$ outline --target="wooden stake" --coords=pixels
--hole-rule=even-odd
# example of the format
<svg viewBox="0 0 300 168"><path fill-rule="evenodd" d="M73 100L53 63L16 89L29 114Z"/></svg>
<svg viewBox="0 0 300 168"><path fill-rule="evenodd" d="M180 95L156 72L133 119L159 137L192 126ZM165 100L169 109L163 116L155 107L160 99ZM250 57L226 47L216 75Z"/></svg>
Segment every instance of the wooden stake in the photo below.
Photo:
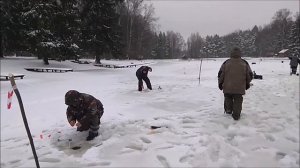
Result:
<svg viewBox="0 0 300 168"><path fill-rule="evenodd" d="M199 86L200 84L200 79L201 75L202 63L202 57L201 60L199 72L199 79L198 77L199 81Z"/></svg>
<svg viewBox="0 0 300 168"><path fill-rule="evenodd" d="M23 105L21 97L15 82L13 74L10 74L9 76L12 87L17 97L19 104L23 120L26 130L30 143L31 147L34 157L36 165L37 168L40 168L38 159L34 145L33 141L28 124L26 117L26 116Z"/></svg>

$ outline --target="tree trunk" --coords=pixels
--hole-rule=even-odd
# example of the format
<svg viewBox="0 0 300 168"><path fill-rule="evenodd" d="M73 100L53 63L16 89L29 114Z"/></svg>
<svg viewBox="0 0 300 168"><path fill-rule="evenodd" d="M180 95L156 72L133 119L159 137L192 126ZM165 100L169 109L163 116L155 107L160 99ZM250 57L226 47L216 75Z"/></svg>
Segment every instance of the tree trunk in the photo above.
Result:
<svg viewBox="0 0 300 168"><path fill-rule="evenodd" d="M129 46L130 48L129 43L129 24L130 20L129 13L129 2L127 2L127 20L126 25L127 23L126 27L127 25L126 32L126 37L127 43L127 47L126 56L128 60L129 57Z"/></svg>
<svg viewBox="0 0 300 168"><path fill-rule="evenodd" d="M0 46L1 46L0 49L0 58L1 58L5 57L3 56L4 54L3 55L4 49L4 45L3 47L4 43L4 40L1 32L0 35L0 39L1 37Z"/></svg>
<svg viewBox="0 0 300 168"><path fill-rule="evenodd" d="M96 54L95 61L96 64L101 64L101 60L100 62L101 56L100 56L102 53L99 48L96 48L95 53Z"/></svg>
<svg viewBox="0 0 300 168"><path fill-rule="evenodd" d="M138 36L139 40L138 51L138 56L137 54L138 57L136 58L140 58L143 54L144 56L143 49L143 31L142 29L140 36L139 38Z"/></svg>
<svg viewBox="0 0 300 168"><path fill-rule="evenodd" d="M128 50L127 54L128 54L128 59L130 59L130 55L128 53L129 53L131 49L132 35L132 27L134 18L131 18L130 20L129 35Z"/></svg>

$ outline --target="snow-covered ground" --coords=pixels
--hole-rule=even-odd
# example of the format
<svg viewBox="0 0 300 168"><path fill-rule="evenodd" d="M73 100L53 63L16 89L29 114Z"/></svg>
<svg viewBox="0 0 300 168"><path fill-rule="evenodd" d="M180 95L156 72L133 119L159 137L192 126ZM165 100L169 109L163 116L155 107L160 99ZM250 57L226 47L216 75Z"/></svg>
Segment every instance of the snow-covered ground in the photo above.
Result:
<svg viewBox="0 0 300 168"><path fill-rule="evenodd" d="M200 85L198 80L200 60L187 61L179 60L146 60L154 70L148 74L155 90L137 92L137 80L135 74L137 67L118 69L96 67L90 64L78 64L67 61L63 62L50 61L50 67L73 68L74 72L61 73L31 72L23 69L27 67L43 67L42 61L36 59L6 58L1 60L1 74L10 73L25 74L25 78L16 80L21 95L41 167L299 167L299 76L290 76L289 62L286 58L276 59L248 59L252 69L258 74L263 75L264 80L252 80L253 86L245 93L242 114L240 121L234 121L231 116L223 113L223 95L217 86L217 73L224 59L209 59L203 60ZM15 94L12 103L12 109L7 110L7 94L11 89L10 81L1 81L1 167L36 167ZM67 91L73 89L90 94L100 99L104 105L105 112L101 119L100 136L89 142L84 141L88 132L78 132L67 123L65 112L67 107L64 103L64 96ZM142 63L139 61L104 61L103 63L125 64ZM162 128L151 130L149 126L160 126ZM82 146L77 150L70 149L76 146Z"/></svg>

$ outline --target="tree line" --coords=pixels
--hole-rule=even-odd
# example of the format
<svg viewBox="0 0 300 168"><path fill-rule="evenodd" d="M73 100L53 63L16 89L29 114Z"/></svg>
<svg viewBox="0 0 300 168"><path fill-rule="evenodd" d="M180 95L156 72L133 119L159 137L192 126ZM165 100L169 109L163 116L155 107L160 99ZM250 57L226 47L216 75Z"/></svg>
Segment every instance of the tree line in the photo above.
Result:
<svg viewBox="0 0 300 168"><path fill-rule="evenodd" d="M156 22L157 18L154 17L154 9L151 4L147 4L142 0L107 0L103 1L97 0L36 0L32 1L24 0L1 0L1 7L2 14L1 21L1 57L5 54L16 53L21 54L25 51L34 55L43 60L45 64L49 64L48 60L53 59L60 60L73 59L77 60L82 57L95 58L95 63L100 63L100 58L135 59L160 58L178 58L183 49L184 40L180 34L172 31L164 32L158 32Z"/></svg>
<svg viewBox="0 0 300 168"><path fill-rule="evenodd" d="M300 20L299 13L296 13L294 21L293 20L291 11L287 9L280 9L274 15L271 22L267 25L258 27L255 25L252 29L248 30L239 30L220 37L219 35L210 36L202 37L198 33L194 33L188 38L187 43L187 50L186 54L191 58L212 57L228 57L228 54L233 46L239 47L243 52L243 56L250 57L255 57L274 56L283 49L289 49L292 56L293 55L300 56L300 41L299 43L300 35Z"/></svg>
<svg viewBox="0 0 300 168"><path fill-rule="evenodd" d="M241 48L245 56L263 56L276 53L282 49L286 48L291 49L292 54L299 54L299 13L295 17L295 21L293 21L290 10L282 9L276 12L271 23L263 27L254 26L252 30L239 30L224 36L217 35L202 37L197 33L192 33L186 43L181 34L173 31L161 32L158 28L155 15L154 8L151 3L146 3L142 0L107 0L103 1L97 0L36 0L32 1L24 0L0 0L2 13L1 22L1 58L5 54L17 53L22 55L24 52L32 54L43 60L45 64L49 64L48 59L54 59L59 60L87 58L94 58L96 63L100 63L100 59L166 59L179 58L184 56L192 58L211 57L226 57L228 52L233 46L237 46Z"/></svg>

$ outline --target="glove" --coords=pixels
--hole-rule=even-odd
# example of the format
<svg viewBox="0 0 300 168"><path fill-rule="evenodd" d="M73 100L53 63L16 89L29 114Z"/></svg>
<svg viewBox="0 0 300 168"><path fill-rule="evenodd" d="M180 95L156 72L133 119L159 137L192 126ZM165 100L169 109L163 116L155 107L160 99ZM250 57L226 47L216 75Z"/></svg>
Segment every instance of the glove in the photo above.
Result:
<svg viewBox="0 0 300 168"><path fill-rule="evenodd" d="M73 127L75 125L76 121L73 120L68 123Z"/></svg>
<svg viewBox="0 0 300 168"><path fill-rule="evenodd" d="M221 82L218 86L220 90L223 90L223 87Z"/></svg>
<svg viewBox="0 0 300 168"><path fill-rule="evenodd" d="M246 89L247 91L250 87L250 84L247 83L246 85Z"/></svg>

